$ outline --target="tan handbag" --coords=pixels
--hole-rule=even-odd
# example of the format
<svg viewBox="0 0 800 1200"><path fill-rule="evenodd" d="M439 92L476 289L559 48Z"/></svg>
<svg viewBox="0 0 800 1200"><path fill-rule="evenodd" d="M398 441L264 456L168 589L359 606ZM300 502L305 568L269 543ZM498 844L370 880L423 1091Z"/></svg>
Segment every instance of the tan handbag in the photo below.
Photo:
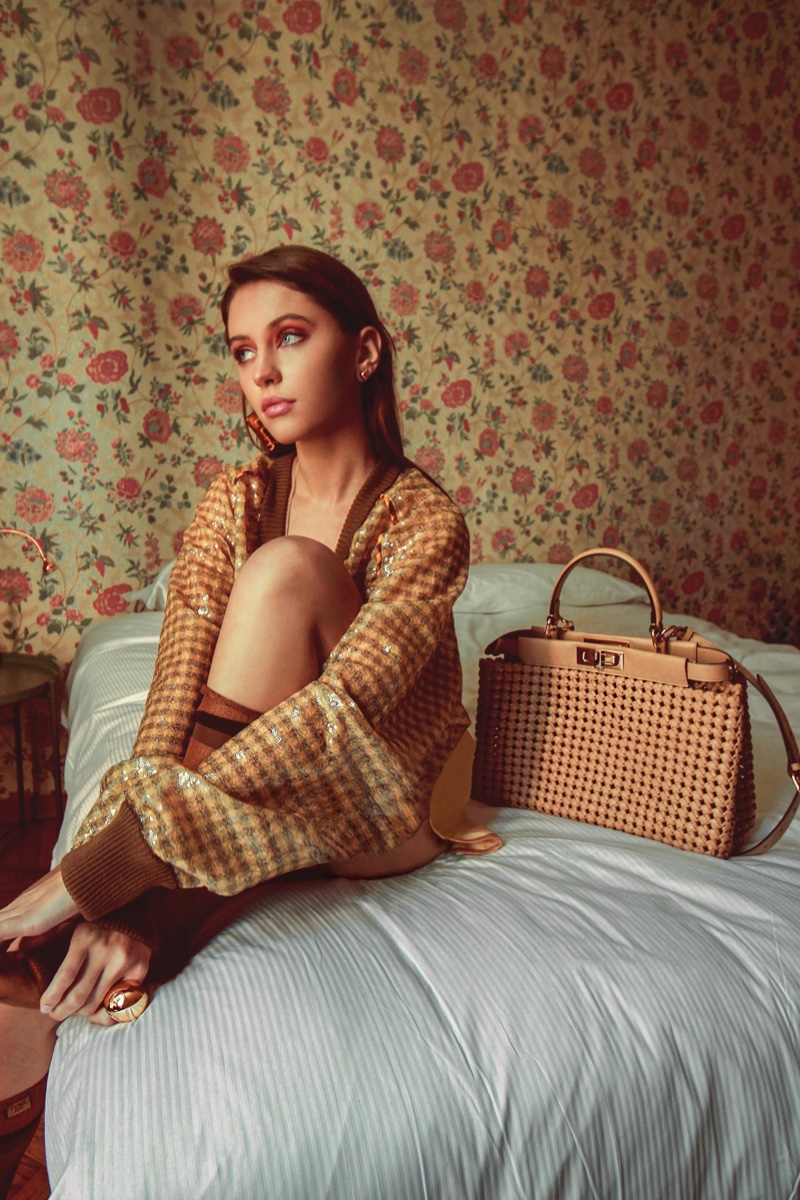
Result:
<svg viewBox="0 0 800 1200"><path fill-rule="evenodd" d="M774 845L790 823L800 801L800 752L782 709L764 680L751 674L724 651L687 629L663 628L661 606L652 580L642 565L623 551L602 549L580 553L564 569L555 585L545 626L510 632L489 645L480 666L472 797L489 805L526 808L612 828L721 858L741 853L756 813L747 683L755 687L768 701L780 728L796 795L776 827L745 854L760 854ZM647 591L651 607L649 638L582 633L560 615L559 602L564 582L577 563L597 554L624 561L638 573Z"/></svg>

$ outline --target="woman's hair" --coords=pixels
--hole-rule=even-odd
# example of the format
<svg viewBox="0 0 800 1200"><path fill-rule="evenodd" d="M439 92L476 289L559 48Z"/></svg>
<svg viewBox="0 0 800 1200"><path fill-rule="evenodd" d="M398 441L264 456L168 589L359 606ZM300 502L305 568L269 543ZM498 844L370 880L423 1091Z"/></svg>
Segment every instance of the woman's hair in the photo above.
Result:
<svg viewBox="0 0 800 1200"><path fill-rule="evenodd" d="M229 282L221 300L221 311L227 336L230 305L234 296L243 285L259 281L278 282L306 294L331 315L345 334L355 336L365 327L372 326L380 333L381 351L378 366L362 388L363 417L375 454L404 465L407 461L404 453L397 410L393 372L394 342L378 314L369 292L358 276L341 262L327 254L311 247L284 245L233 264L228 268Z"/></svg>

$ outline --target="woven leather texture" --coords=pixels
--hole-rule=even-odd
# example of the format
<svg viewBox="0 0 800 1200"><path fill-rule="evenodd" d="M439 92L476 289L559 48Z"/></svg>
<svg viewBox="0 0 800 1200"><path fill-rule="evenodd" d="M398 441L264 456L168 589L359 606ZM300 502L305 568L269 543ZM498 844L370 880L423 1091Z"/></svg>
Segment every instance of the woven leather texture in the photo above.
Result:
<svg viewBox="0 0 800 1200"><path fill-rule="evenodd" d="M727 858L741 848L755 819L755 791L749 714L745 682L705 683L681 687L614 674L535 666L484 658L480 664L473 797L486 804L530 809L612 828L696 852Z"/></svg>

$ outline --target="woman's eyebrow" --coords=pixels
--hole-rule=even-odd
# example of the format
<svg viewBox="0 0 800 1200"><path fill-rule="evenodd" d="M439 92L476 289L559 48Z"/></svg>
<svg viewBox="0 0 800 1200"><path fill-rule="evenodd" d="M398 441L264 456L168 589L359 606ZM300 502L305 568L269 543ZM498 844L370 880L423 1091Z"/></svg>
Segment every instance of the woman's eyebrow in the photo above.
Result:
<svg viewBox="0 0 800 1200"><path fill-rule="evenodd" d="M312 318L304 314L289 312L281 315L269 322L265 328L269 331L287 320L297 320L313 326L315 323ZM228 340L230 345L237 341L248 340L249 335L243 334L230 334Z"/></svg>

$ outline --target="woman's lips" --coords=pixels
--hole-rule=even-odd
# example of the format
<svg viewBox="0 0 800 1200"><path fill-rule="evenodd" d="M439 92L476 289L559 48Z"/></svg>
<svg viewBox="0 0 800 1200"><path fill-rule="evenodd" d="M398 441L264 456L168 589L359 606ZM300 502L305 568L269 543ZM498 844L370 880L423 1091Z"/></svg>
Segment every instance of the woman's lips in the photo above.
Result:
<svg viewBox="0 0 800 1200"><path fill-rule="evenodd" d="M293 406L294 400L277 397L270 397L262 403L262 414L265 419L274 418L286 414Z"/></svg>

